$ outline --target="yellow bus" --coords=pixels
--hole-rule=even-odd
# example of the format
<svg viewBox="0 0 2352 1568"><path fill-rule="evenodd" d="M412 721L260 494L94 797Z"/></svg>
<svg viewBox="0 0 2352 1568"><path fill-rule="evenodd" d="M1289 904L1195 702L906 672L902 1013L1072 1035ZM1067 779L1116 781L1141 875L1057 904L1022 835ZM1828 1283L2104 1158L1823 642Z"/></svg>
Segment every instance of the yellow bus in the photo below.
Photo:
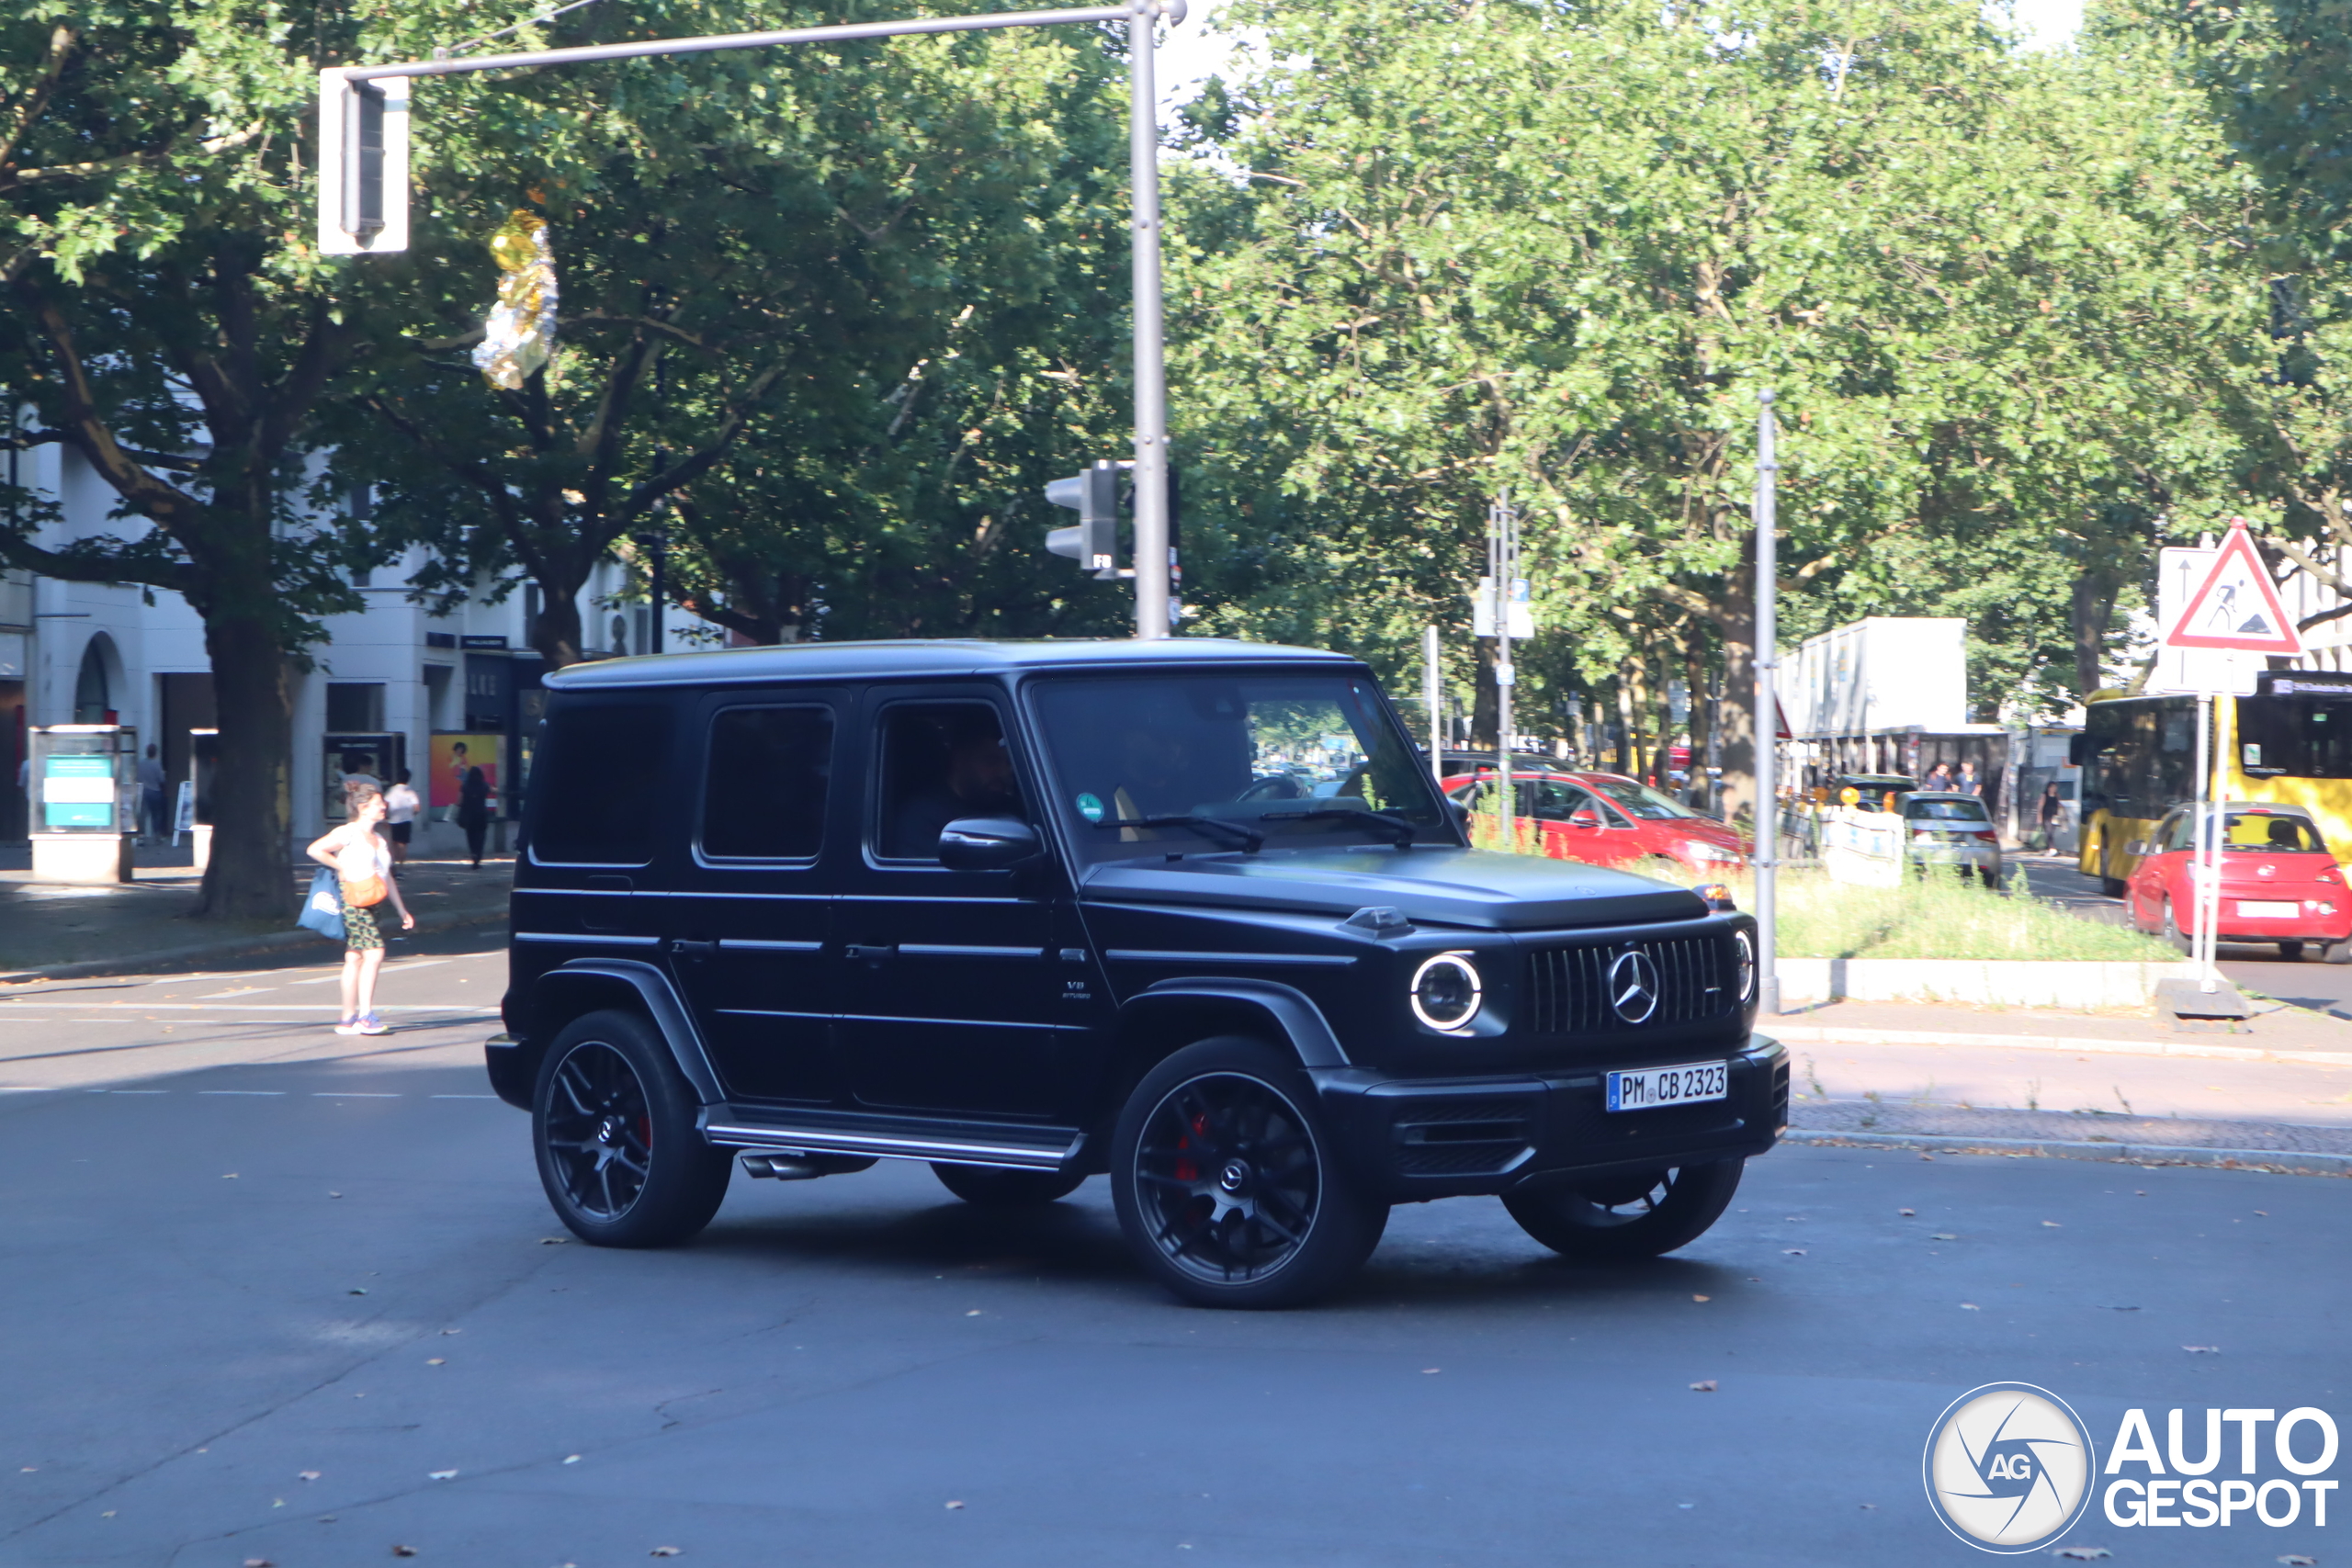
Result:
<svg viewBox="0 0 2352 1568"><path fill-rule="evenodd" d="M2297 805L2310 813L2339 863L2352 858L2352 672L2290 671L2261 671L2256 695L2222 698L2215 705L2216 776L2213 799ZM2071 741L2072 761L2083 769L2079 868L2118 897L2139 860L2126 846L2148 837L2170 807L2195 800L2195 697L2096 698L2086 705L2085 731Z"/></svg>

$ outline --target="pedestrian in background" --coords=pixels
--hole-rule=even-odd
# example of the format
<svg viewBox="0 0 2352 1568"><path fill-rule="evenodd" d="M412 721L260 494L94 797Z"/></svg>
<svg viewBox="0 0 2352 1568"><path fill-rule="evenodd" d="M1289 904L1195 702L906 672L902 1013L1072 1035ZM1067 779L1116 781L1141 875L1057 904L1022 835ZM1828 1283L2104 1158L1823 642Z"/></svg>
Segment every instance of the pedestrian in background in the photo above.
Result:
<svg viewBox="0 0 2352 1568"><path fill-rule="evenodd" d="M151 842L165 836L165 777L157 744L150 742L137 770L140 793L141 831Z"/></svg>
<svg viewBox="0 0 2352 1568"><path fill-rule="evenodd" d="M385 827L390 842L392 874L397 879L408 855L414 819L421 807L420 798L411 784L411 771L403 769L398 771L395 783L385 795L386 811Z"/></svg>
<svg viewBox="0 0 2352 1568"><path fill-rule="evenodd" d="M480 868L484 852L486 833L491 820L489 803L495 792L480 766L467 766L462 776L456 818L465 834L473 868Z"/></svg>
<svg viewBox="0 0 2352 1568"><path fill-rule="evenodd" d="M2035 847L2045 852L2055 848L2055 832L2063 826L2064 819L2064 803L2061 797L2059 783L2052 781L2046 784L2045 791L2037 807L2038 830L2041 842Z"/></svg>
<svg viewBox="0 0 2352 1568"><path fill-rule="evenodd" d="M308 855L334 873L341 899L346 952L340 979L341 1015L334 1028L335 1033L375 1035L390 1032L374 1011L374 993L386 950L376 910L387 901L399 915L403 931L414 928L390 874L389 846L376 829L386 815L383 795L364 784L347 790L348 821L309 845Z"/></svg>
<svg viewBox="0 0 2352 1568"><path fill-rule="evenodd" d="M1953 781L1949 764L1939 761L1933 766L1921 784L1925 791L1948 792L1953 788Z"/></svg>
<svg viewBox="0 0 2352 1568"><path fill-rule="evenodd" d="M1983 781L1979 778L1973 761L1963 761L1961 764L1959 775L1950 786L1959 793L1973 796L1981 796L1983 793Z"/></svg>

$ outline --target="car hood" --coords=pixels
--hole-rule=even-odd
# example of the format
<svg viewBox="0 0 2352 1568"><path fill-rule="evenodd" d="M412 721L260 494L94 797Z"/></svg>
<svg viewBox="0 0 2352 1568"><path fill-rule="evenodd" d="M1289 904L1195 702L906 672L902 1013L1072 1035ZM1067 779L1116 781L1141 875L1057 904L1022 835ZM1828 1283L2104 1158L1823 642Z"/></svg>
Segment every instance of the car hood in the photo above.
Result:
<svg viewBox="0 0 2352 1568"><path fill-rule="evenodd" d="M1216 906L1346 916L1366 906L1392 907L1417 923L1503 930L1595 926L1689 919L1707 913L1705 903L1687 888L1603 867L1496 852L1436 848L1382 848L1195 856L1170 862L1115 862L1093 866L1080 877L1080 897L1090 901Z"/></svg>

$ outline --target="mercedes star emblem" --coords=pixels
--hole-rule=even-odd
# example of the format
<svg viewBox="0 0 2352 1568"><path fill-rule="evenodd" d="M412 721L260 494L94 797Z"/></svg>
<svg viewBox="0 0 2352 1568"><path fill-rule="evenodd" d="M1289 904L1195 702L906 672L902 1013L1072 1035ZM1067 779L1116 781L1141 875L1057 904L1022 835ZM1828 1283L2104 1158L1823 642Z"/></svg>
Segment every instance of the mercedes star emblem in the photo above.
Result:
<svg viewBox="0 0 2352 1568"><path fill-rule="evenodd" d="M1655 1012L1659 1001L1659 973L1650 956L1638 950L1630 950L1619 955L1609 969L1608 977L1611 1004L1617 1015L1628 1024L1644 1024Z"/></svg>

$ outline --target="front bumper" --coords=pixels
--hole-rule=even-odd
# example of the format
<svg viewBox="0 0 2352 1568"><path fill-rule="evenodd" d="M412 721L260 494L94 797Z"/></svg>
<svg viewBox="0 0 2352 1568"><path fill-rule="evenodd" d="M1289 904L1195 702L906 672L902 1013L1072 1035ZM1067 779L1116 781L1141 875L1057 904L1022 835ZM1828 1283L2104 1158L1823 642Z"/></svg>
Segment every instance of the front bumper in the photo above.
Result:
<svg viewBox="0 0 2352 1568"><path fill-rule="evenodd" d="M1678 1064L1728 1055L1728 1095L1724 1100L1637 1112L1611 1113L1605 1109L1604 1074L1608 1069L1665 1064L1611 1059L1569 1073L1471 1079L1391 1079L1369 1069L1338 1068L1312 1071L1340 1161L1365 1189L1390 1202L1509 1191L1523 1183L1568 1174L1597 1175L1750 1156L1769 1151L1786 1124L1791 1079L1787 1053L1777 1042L1757 1034L1731 1053L1700 1047L1674 1055Z"/></svg>

